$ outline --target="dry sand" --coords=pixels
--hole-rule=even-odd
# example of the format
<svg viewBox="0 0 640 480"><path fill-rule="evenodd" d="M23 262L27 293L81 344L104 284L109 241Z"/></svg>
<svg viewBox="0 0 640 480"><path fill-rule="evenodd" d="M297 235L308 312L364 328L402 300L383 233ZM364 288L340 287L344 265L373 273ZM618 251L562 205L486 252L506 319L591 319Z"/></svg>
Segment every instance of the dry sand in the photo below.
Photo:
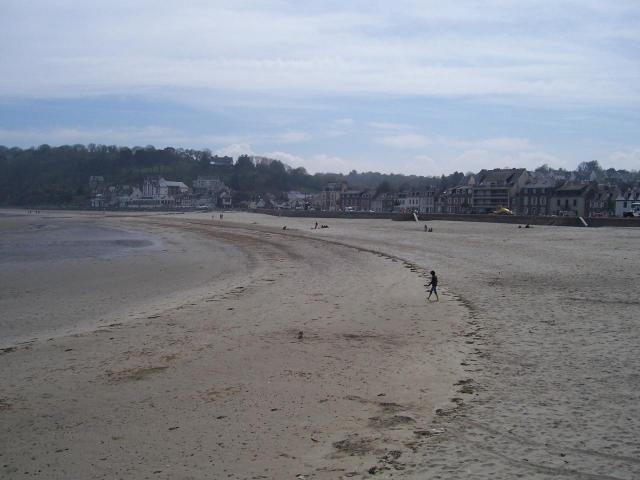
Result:
<svg viewBox="0 0 640 480"><path fill-rule="evenodd" d="M163 308L148 316L132 300L117 306L127 317L111 325L17 345L2 352L0 415L3 425L0 449L1 472L5 478L200 478L549 478L640 479L640 360L638 356L640 288L640 233L632 229L589 229L435 222L433 233L424 233L422 224L366 220L324 220L331 228L311 231L314 220L227 213L222 223L204 214L105 216L75 214L69 219L140 232L165 242L171 237L193 262L203 257L192 244L219 254L238 267L197 286L184 285ZM432 268L440 273L441 302L424 301L425 273ZM153 251L143 255L123 255L116 260L136 258L145 276L162 280ZM137 279L122 277L107 289L111 295L133 288ZM23 303L45 301L25 294Z"/></svg>

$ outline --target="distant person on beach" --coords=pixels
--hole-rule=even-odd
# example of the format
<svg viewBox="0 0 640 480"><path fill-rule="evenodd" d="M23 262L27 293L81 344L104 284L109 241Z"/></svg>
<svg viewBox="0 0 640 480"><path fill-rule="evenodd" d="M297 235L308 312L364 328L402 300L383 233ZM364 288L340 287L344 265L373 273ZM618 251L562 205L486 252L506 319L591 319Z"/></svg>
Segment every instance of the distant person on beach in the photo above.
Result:
<svg viewBox="0 0 640 480"><path fill-rule="evenodd" d="M316 220L314 229L318 229L318 223Z"/></svg>
<svg viewBox="0 0 640 480"><path fill-rule="evenodd" d="M427 287L431 286L427 300L429 300L432 294L435 294L436 298L436 301L439 301L437 290L438 279L434 270L430 272L431 276L431 280L429 284L427 284Z"/></svg>
<svg viewBox="0 0 640 480"><path fill-rule="evenodd" d="M223 215L224 214L220 213L219 218L221 220L223 220Z"/></svg>

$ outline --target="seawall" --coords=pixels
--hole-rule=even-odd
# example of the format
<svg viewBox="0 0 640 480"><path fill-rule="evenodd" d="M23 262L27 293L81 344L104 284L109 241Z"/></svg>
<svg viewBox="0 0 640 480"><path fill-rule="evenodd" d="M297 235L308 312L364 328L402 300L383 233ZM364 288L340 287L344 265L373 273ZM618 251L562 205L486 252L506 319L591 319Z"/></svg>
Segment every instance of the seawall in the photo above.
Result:
<svg viewBox="0 0 640 480"><path fill-rule="evenodd" d="M435 221L439 220L448 221L480 222L499 223L562 226L581 227L583 226L577 217L541 216L499 215L467 214L418 214L419 221ZM378 219L389 219L397 221L411 221L414 217L410 214L395 213L343 212L326 212L302 210L282 210L257 209L249 211L275 216L313 218L319 219L324 218ZM590 227L640 227L640 218L593 217L584 219Z"/></svg>

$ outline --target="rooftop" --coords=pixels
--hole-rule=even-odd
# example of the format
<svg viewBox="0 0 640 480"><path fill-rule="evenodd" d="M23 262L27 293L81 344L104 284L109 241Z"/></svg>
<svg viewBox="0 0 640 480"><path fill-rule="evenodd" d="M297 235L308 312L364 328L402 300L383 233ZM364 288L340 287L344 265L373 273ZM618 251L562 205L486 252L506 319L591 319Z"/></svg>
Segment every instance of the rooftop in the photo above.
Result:
<svg viewBox="0 0 640 480"><path fill-rule="evenodd" d="M188 188L187 185L182 182L176 181L172 181L161 179L159 183L165 186L169 187Z"/></svg>
<svg viewBox="0 0 640 480"><path fill-rule="evenodd" d="M591 187L591 183L583 183L567 182L561 186L556 189L556 195L561 194L559 195L566 194L564 195L573 194L581 194L587 190Z"/></svg>
<svg viewBox="0 0 640 480"><path fill-rule="evenodd" d="M478 177L479 179L477 183L480 185L493 183L498 184L507 184L512 183L519 177L527 171L523 168L515 168L513 169L503 169L483 170L479 172Z"/></svg>

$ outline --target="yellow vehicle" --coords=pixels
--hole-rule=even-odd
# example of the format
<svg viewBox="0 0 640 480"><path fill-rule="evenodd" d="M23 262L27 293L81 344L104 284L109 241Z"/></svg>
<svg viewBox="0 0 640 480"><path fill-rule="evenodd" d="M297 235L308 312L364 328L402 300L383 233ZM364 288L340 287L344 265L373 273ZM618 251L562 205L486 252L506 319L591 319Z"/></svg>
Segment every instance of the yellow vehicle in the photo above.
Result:
<svg viewBox="0 0 640 480"><path fill-rule="evenodd" d="M497 215L514 215L514 213L510 210L504 207L501 207L496 210L492 212L492 214Z"/></svg>

